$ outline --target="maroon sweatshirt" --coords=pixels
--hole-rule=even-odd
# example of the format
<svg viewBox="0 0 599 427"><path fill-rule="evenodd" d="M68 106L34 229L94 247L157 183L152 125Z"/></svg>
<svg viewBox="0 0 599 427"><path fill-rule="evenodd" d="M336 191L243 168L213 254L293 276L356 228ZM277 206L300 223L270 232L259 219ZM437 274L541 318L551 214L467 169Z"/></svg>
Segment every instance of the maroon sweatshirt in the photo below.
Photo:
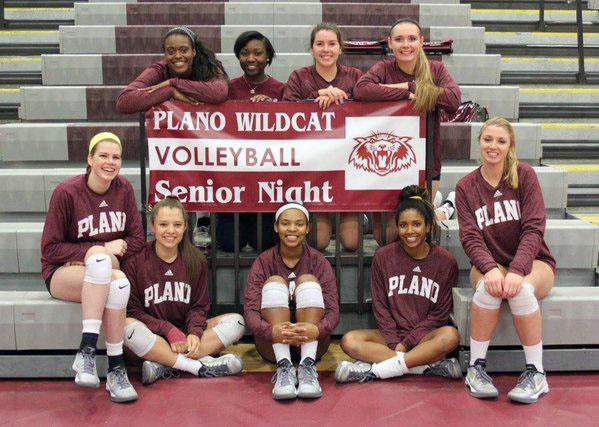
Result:
<svg viewBox="0 0 599 427"><path fill-rule="evenodd" d="M355 100L366 101L393 101L408 100L410 93L415 93L416 89L415 77L401 71L395 59L391 58L380 61L371 67L369 71L362 76L355 86L354 91ZM445 93L438 97L437 106L451 114L457 110L461 102L461 91L441 61L429 61L434 82L439 87L445 89ZM433 144L434 162L433 178L438 177L441 173L442 141L440 135L440 127L439 112L435 110L436 116L434 146ZM409 82L409 90L384 87L379 84L391 84Z"/></svg>
<svg viewBox="0 0 599 427"><path fill-rule="evenodd" d="M166 338L171 329L176 328L187 334L192 334L201 337L207 326L206 321L210 307L210 301L207 282L207 267L202 267L197 282L190 285L186 266L182 256L178 256L173 262L167 263L157 256L155 249L155 242L148 242L140 253L127 261L123 269L131 284L131 292L127 309L127 315L141 321L154 333Z"/></svg>
<svg viewBox="0 0 599 427"><path fill-rule="evenodd" d="M301 68L292 72L287 82L283 96L283 100L290 101L300 101L310 99L315 99L319 96L317 91L332 86L340 89L348 94L349 98L353 98L353 90L356 83L362 75L362 71L356 68L342 65L338 63L337 65L338 71L335 79L329 82L319 75L314 65Z"/></svg>
<svg viewBox="0 0 599 427"><path fill-rule="evenodd" d="M273 77L269 77L266 81L260 84L249 83L243 76L230 81L228 97L229 100L248 100L256 95L265 95L269 97L274 101L280 101L283 97L283 92L285 88L285 84L279 81Z"/></svg>
<svg viewBox="0 0 599 427"><path fill-rule="evenodd" d="M450 252L432 243L428 256L420 260L415 260L407 254L400 242L394 242L378 250L373 259L371 271L372 306L379 330L385 338L389 347L394 350L397 344L401 343L409 350L415 347L429 333L447 324L452 307L452 288L457 285L458 275L457 262Z"/></svg>
<svg viewBox="0 0 599 427"><path fill-rule="evenodd" d="M244 315L247 326L255 336L266 341L272 341L272 326L261 317L261 302L262 288L266 280L273 275L277 275L287 278L289 284L295 279L305 274L312 274L317 278L321 286L325 305L325 315L318 325L319 333L319 340L331 335L339 322L338 290L333 270L330 264L321 253L308 245L304 245L304 251L299 261L293 268L289 268L283 261L279 251L279 245L265 251L255 260L249 273L245 292Z"/></svg>
<svg viewBox="0 0 599 427"><path fill-rule="evenodd" d="M117 101L117 110L122 114L128 114L146 111L155 106L172 98L174 89L201 102L213 104L223 103L227 98L228 90L228 84L225 78L218 78L208 81L197 81L171 76L165 61L160 61L153 64L145 70L119 94ZM149 87L170 79L170 86L148 93L139 89Z"/></svg>
<svg viewBox="0 0 599 427"><path fill-rule="evenodd" d="M524 276L528 275L531 271L533 260L537 259L546 262L555 272L556 264L544 240L544 233L546 222L546 211L540 186L534 168L521 162L518 167L519 188L514 191L503 179L495 189L484 179L479 168L475 170L460 180L456 187L456 201L460 232L460 239L466 254L477 269L484 274L494 268L499 264L508 267L511 272Z"/></svg>
<svg viewBox="0 0 599 427"><path fill-rule="evenodd" d="M141 251L145 241L145 237L135 199L134 191L130 183L121 176L116 177L105 194L96 194L87 186L87 175L79 175L60 183L53 192L49 205L41 241L42 276L46 282L57 269L67 262L78 261L83 262L86 253L92 246L118 239L124 239L127 244L127 249L123 260Z"/></svg>

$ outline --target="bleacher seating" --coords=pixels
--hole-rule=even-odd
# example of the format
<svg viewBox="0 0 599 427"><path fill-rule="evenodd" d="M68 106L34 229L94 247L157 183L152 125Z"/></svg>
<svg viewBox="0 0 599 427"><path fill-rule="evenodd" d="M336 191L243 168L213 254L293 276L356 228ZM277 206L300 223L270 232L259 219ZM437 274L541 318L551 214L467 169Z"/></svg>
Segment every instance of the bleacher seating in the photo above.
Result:
<svg viewBox="0 0 599 427"><path fill-rule="evenodd" d="M520 103L582 102L597 105L596 92L549 92L501 84L501 71L507 67L498 54L487 54L485 44L536 42L535 34L515 38L471 26L471 7L456 0L382 1L346 0L344 5L310 0L287 2L234 1L226 2L147 2L131 0L90 0L74 7L75 26L61 26L58 31L22 35L21 42L60 43L60 55L44 55L41 64L43 86L24 87L18 92L21 122L0 125L0 189L3 201L0 211L0 328L9 332L0 336L0 376L70 376L71 355L63 356L77 347L81 316L80 305L51 299L40 277L40 237L50 196L57 183L84 170L87 142L98 130L111 129L124 138L126 166L121 173L132 181L139 199L140 175L135 163L139 154L138 115L118 115L114 101L121 88L161 55L161 37L171 25L190 23L209 47L214 49L232 78L242 74L231 46L240 32L255 28L270 37L278 53L270 73L284 81L292 70L311 63L307 43L312 25L323 20L338 21L348 39L375 39L387 36L388 26L398 15L415 17L423 26L427 40L454 39L454 54L441 58L461 86L464 100L473 100L487 107L491 115L500 115L516 121L522 118ZM549 215L546 239L559 264L555 291L542 304L545 326L545 345L559 347L546 349L546 369L599 369L599 364L581 350L585 346L599 344L595 326L599 305L599 292L596 286L599 227L567 216L568 170L541 165L543 140L573 141L596 138L597 127L517 122L518 156L536 168ZM476 139L481 123L448 123L441 126L445 143L442 191L447 194L461 177L473 169L479 155ZM459 243L457 220L441 223L440 242L457 257L460 268L460 287L454 291L453 319L461 333L460 361L468 360L471 291L468 279L469 264ZM521 369L520 353L513 350L518 344L508 313L504 312L489 358L491 371ZM338 332L375 326L368 308L370 295L369 266L364 267L364 312L344 311ZM344 263L339 275L341 302L359 305L358 270L352 263ZM235 307L235 273L231 267L219 267L216 306ZM379 56L346 56L344 62L366 70ZM574 355L575 363L559 364L563 354ZM25 371L14 362L18 356L25 365L37 368ZM242 265L239 280L243 287L248 266ZM372 244L364 250L367 260L373 255ZM1 43L19 42L7 34ZM103 358L98 370L105 371ZM51 354L30 354L52 350ZM587 38L595 44L594 34Z"/></svg>

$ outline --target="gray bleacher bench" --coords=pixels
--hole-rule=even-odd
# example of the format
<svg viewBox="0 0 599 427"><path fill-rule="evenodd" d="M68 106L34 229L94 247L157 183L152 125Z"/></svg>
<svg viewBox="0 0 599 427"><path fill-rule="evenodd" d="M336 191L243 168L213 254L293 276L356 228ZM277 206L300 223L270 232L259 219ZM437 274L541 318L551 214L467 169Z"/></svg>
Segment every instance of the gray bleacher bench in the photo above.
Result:
<svg viewBox="0 0 599 427"><path fill-rule="evenodd" d="M597 325L599 318L599 287L563 287L555 286L549 296L540 302L543 320L544 367L549 371L578 371L599 369L599 348L591 348L599 345L599 329ZM488 370L492 372L520 371L524 370L524 358L521 344L514 327L511 313L505 300L501 308L500 319L488 355ZM453 288L453 308L452 319L460 333L460 344L459 355L462 368L466 368L469 362L469 344L471 328L470 308L474 291L470 288Z"/></svg>

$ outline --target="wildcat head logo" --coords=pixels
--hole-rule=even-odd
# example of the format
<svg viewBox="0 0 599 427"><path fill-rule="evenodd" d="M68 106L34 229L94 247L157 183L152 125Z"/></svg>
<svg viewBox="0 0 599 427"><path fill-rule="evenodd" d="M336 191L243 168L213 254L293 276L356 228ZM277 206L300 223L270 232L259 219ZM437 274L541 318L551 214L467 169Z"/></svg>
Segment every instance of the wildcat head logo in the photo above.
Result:
<svg viewBox="0 0 599 427"><path fill-rule="evenodd" d="M349 157L348 163L352 165L356 168L375 173L381 176L404 169L408 169L412 164L416 164L416 157L412 147L408 142L412 140L412 137L404 136L397 136L392 133L381 132L362 138L363 137L354 138L357 143Z"/></svg>

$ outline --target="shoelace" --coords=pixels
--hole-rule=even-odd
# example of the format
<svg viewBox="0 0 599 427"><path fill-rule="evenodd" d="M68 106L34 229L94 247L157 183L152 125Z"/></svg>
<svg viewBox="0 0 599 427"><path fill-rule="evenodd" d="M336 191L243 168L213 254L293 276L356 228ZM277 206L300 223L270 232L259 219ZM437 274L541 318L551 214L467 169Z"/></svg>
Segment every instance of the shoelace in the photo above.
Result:
<svg viewBox="0 0 599 427"><path fill-rule="evenodd" d="M518 382L518 387L523 388L525 389L530 387L530 388L534 389L535 388L535 384L533 379L536 372L535 370L527 369L520 375Z"/></svg>
<svg viewBox="0 0 599 427"><path fill-rule="evenodd" d="M118 367L113 371L118 388L122 390L131 387L126 371L123 367Z"/></svg>
<svg viewBox="0 0 599 427"><path fill-rule="evenodd" d="M285 386L292 385L292 381L291 367L287 367L283 366L278 368L276 372L271 379L271 383L279 382L280 386Z"/></svg>
<svg viewBox="0 0 599 427"><path fill-rule="evenodd" d="M349 373L348 380L351 381L357 381L360 383L373 381L375 378L375 376L369 368L369 370L365 370L357 368L355 369L351 369Z"/></svg>
<svg viewBox="0 0 599 427"><path fill-rule="evenodd" d="M94 355L90 353L82 352L83 368L83 373L89 374L92 375L94 374L95 360Z"/></svg>
<svg viewBox="0 0 599 427"><path fill-rule="evenodd" d="M474 365L475 370L476 370L478 375L482 381L482 382L490 384L492 383L492 380L488 374L487 374L482 365Z"/></svg>
<svg viewBox="0 0 599 427"><path fill-rule="evenodd" d="M300 364L299 366L300 372L300 376L302 379L302 381L307 382L314 385L318 384L318 375L316 369L312 366L305 366Z"/></svg>
<svg viewBox="0 0 599 427"><path fill-rule="evenodd" d="M158 379L169 379L176 378L180 377L180 372L174 369L165 367L159 367L156 375Z"/></svg>
<svg viewBox="0 0 599 427"><path fill-rule="evenodd" d="M204 370L201 371L201 375L207 378L215 378L220 377L227 376L229 372L228 367L224 362L220 361L214 364L210 363L203 363Z"/></svg>

